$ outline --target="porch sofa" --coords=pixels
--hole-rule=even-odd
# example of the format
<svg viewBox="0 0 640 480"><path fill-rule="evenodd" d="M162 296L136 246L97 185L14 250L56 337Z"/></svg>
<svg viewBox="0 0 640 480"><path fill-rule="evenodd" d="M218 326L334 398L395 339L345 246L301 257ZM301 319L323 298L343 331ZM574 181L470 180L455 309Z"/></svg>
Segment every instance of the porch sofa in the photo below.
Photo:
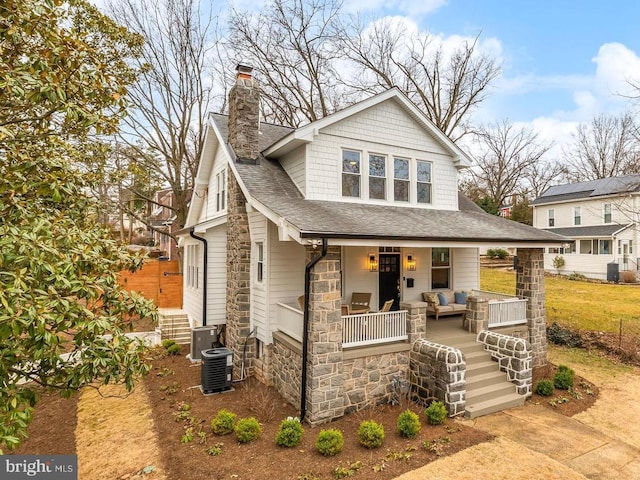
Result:
<svg viewBox="0 0 640 480"><path fill-rule="evenodd" d="M434 315L437 321L440 316L453 315L464 315L467 310L466 300L469 292L440 291L436 292L422 292L423 301L428 302L427 311L427 315Z"/></svg>

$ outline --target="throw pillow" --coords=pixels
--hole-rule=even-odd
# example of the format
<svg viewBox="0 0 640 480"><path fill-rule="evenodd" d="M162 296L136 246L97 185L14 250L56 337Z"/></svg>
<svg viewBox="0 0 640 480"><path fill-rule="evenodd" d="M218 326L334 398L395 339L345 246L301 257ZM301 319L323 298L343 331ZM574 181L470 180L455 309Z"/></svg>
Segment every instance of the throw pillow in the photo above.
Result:
<svg viewBox="0 0 640 480"><path fill-rule="evenodd" d="M466 304L468 293L466 292L455 292L454 295L456 304Z"/></svg>
<svg viewBox="0 0 640 480"><path fill-rule="evenodd" d="M423 293L423 300L427 302L433 303L436 306L440 305L439 304L438 298L436 294Z"/></svg>
<svg viewBox="0 0 640 480"><path fill-rule="evenodd" d="M440 305L442 306L446 306L449 304L447 299L444 293L438 293L437 296L439 300Z"/></svg>

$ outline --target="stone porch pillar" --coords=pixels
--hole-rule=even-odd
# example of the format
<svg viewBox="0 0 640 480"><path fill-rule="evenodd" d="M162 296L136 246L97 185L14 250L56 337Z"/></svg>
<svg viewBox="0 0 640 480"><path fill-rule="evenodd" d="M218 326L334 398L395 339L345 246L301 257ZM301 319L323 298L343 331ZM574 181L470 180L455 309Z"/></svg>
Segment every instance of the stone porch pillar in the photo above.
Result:
<svg viewBox="0 0 640 480"><path fill-rule="evenodd" d="M317 263L311 271L309 311L309 341L308 345L306 419L312 425L325 423L344 415L345 402L344 397L341 303L341 285L340 272L341 255L340 247L329 247L326 256ZM319 249L306 247L306 262L319 255Z"/></svg>
<svg viewBox="0 0 640 480"><path fill-rule="evenodd" d="M245 375L248 376L251 372L252 360L255 355L255 339L251 338L247 340L250 330L250 283L251 242L248 218L246 210L246 200L234 176L228 174L228 202L227 209L228 213L227 248L227 275L226 312L227 316L226 331L226 345L234 352L234 364L233 379L240 379L243 353L245 353ZM244 342L247 341L247 346L244 350Z"/></svg>
<svg viewBox="0 0 640 480"><path fill-rule="evenodd" d="M488 299L475 296L467 296L467 303L466 322L471 333L478 333L483 330L487 330L489 322L488 305Z"/></svg>
<svg viewBox="0 0 640 480"><path fill-rule="evenodd" d="M528 299L526 313L529 332L529 341L531 345L533 361L533 367L544 366L547 362L546 315L545 303L544 260L542 248L526 248L517 250L516 287L516 295Z"/></svg>
<svg viewBox="0 0 640 480"><path fill-rule="evenodd" d="M415 301L417 302L400 302L400 310L407 310L407 321L406 319L408 340L410 345L413 345L416 340L426 338L426 322L427 316L426 311L428 303L424 302Z"/></svg>

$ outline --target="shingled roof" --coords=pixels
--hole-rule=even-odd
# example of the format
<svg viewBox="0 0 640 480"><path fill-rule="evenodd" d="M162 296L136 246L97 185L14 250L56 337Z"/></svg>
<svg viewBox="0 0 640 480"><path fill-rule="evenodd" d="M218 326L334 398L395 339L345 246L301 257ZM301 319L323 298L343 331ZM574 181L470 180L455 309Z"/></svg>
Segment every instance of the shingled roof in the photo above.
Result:
<svg viewBox="0 0 640 480"><path fill-rule="evenodd" d="M614 177L583 182L559 185L550 187L530 204L535 205L589 198L635 192L640 192L640 175L628 175L624 176Z"/></svg>
<svg viewBox="0 0 640 480"><path fill-rule="evenodd" d="M604 225L581 226L550 228L544 230L558 234L563 236L575 238L580 237L608 237L633 225L634 224L629 224L625 225L621 224L608 224Z"/></svg>

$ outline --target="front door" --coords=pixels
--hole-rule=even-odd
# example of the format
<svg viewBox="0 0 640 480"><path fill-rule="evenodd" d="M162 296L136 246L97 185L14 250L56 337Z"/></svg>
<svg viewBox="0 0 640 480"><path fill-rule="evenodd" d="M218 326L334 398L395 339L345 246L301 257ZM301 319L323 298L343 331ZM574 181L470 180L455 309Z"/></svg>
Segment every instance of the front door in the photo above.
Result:
<svg viewBox="0 0 640 480"><path fill-rule="evenodd" d="M622 246L622 265L620 265L620 269L624 271L629 269L629 264L628 266L629 258L629 241L627 240L621 240Z"/></svg>
<svg viewBox="0 0 640 480"><path fill-rule="evenodd" d="M391 310L399 310L400 296L400 254L389 254L379 253L379 304L378 309L380 309L387 300L395 299Z"/></svg>

